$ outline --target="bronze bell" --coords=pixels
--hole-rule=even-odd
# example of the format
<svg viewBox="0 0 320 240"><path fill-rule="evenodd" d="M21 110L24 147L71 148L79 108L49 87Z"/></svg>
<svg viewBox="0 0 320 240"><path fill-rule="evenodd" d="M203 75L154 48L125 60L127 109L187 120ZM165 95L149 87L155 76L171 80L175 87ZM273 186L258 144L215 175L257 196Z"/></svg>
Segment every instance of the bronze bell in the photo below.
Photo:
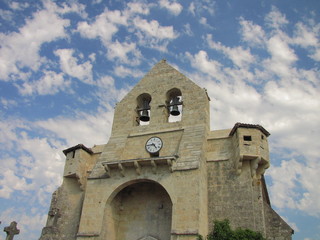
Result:
<svg viewBox="0 0 320 240"><path fill-rule="evenodd" d="M170 113L171 115L176 116L180 115L180 110L179 112L178 106L180 102L179 103L179 99L178 97L174 97L172 101L172 102L171 106L172 105Z"/></svg>
<svg viewBox="0 0 320 240"><path fill-rule="evenodd" d="M141 111L141 114L139 119L141 120L139 121L148 122L150 119L149 114L147 109L145 109Z"/></svg>
<svg viewBox="0 0 320 240"><path fill-rule="evenodd" d="M149 101L146 99L144 99L143 102L143 108L141 112L139 113L141 114L139 118L141 120L139 121L148 122L150 119L148 109L150 109L149 105Z"/></svg>

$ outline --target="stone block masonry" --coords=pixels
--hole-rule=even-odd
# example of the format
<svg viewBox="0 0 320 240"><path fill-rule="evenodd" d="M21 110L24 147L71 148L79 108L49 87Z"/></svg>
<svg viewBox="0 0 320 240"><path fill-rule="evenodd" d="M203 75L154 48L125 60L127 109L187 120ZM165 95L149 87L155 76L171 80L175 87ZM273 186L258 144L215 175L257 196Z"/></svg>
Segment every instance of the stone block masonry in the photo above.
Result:
<svg viewBox="0 0 320 240"><path fill-rule="evenodd" d="M270 164L267 138L269 134L262 126L238 123L231 129L210 131L209 98L206 91L198 86L163 60L160 60L116 106L111 136L106 144L89 148L80 144L65 150L66 162L62 186L54 193L46 225L39 240L195 240L199 233L205 237L212 228L212 224L215 219L229 219L233 228L241 227L259 231L268 239L286 240L291 239L292 230L271 208L263 175ZM152 137L161 138L162 145L157 152L149 152L145 143Z"/></svg>

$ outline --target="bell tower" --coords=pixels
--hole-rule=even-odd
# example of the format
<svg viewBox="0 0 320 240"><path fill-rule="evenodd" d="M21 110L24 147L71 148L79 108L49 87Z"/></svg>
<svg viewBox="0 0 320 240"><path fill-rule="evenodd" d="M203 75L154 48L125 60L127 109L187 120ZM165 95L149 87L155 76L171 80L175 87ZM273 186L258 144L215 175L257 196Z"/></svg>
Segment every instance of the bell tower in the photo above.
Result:
<svg viewBox="0 0 320 240"><path fill-rule="evenodd" d="M207 230L207 187L204 151L206 147L206 135L209 130L209 99L205 91L179 72L162 60L151 69L145 76L116 106L111 136L109 141L104 148L96 164L88 178L87 189L80 223L78 239L85 239L80 237L93 232L98 235L113 236L113 239L126 239L125 236L130 235L132 239L139 239L148 236L158 239L194 239L199 234L205 234ZM130 204L135 207L131 214L141 216L148 213L141 225L147 225L150 215L163 216L170 225L164 227L164 221L155 222L155 226L145 230L132 229L135 223L117 220L126 209L121 210L121 206L129 208ZM137 192L141 195L145 194L145 198L137 206L133 196L132 203L125 193L130 189L132 196ZM156 198L143 190L149 188L160 188L162 193ZM152 199L157 200L157 207L153 208ZM142 205L146 209L140 209ZM124 201L127 205L122 205Z"/></svg>
<svg viewBox="0 0 320 240"><path fill-rule="evenodd" d="M87 148L81 144L64 150L67 159L64 174L63 183L53 196L47 224L40 239L97 240L195 240L199 235L206 236L211 228L214 220L229 219L233 228L241 227L259 231L268 239L291 240L292 230L271 207L263 174L270 164L268 142L269 132L259 125L238 123L231 129L210 131L209 106L209 98L205 89L201 88L177 70L167 64L165 60L160 60L115 107L114 117L111 136L107 144Z"/></svg>

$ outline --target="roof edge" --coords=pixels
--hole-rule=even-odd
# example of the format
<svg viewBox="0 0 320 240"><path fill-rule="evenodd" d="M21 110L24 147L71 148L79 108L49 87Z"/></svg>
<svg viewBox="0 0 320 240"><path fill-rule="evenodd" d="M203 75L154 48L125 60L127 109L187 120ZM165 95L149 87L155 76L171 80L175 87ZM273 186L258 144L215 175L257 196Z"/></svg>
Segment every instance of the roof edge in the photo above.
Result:
<svg viewBox="0 0 320 240"><path fill-rule="evenodd" d="M259 130L267 136L267 137L271 135L270 134L265 128L260 125L256 124L252 124L242 123L239 122L235 124L231 131L230 130L229 136L233 136L237 129L240 128L252 128L257 129Z"/></svg>
<svg viewBox="0 0 320 240"><path fill-rule="evenodd" d="M93 155L93 151L89 148L88 149L85 145L81 144L77 144L79 145L76 145L67 149L63 150L63 153L66 155L70 152L74 151L78 149L81 149L85 151L91 155L92 153Z"/></svg>

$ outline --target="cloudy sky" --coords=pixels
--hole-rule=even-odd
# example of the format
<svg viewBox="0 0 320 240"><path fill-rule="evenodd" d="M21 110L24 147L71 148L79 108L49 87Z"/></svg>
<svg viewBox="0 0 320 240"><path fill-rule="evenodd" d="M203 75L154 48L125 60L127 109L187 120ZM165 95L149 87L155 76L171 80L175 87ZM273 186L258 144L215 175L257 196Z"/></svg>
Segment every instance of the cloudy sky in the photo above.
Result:
<svg viewBox="0 0 320 240"><path fill-rule="evenodd" d="M83 0L57 1L43 0L14 1L0 0L0 154L1 167L0 176L0 229L16 220L22 233L14 239L37 240L45 223L52 192L61 184L64 161L63 149L82 143L89 147L107 142L112 124L114 105L162 58L202 87L207 88L211 101L211 129L232 128L236 122L262 124L271 134L269 140L272 166L267 170L266 175L272 205L278 212L295 230L294 240L320 240L320 233L320 159L319 155L320 117L320 20L320 0L227 0L223 1L203 0L161 0L157 1ZM5 234L0 230L0 239L5 239Z"/></svg>

